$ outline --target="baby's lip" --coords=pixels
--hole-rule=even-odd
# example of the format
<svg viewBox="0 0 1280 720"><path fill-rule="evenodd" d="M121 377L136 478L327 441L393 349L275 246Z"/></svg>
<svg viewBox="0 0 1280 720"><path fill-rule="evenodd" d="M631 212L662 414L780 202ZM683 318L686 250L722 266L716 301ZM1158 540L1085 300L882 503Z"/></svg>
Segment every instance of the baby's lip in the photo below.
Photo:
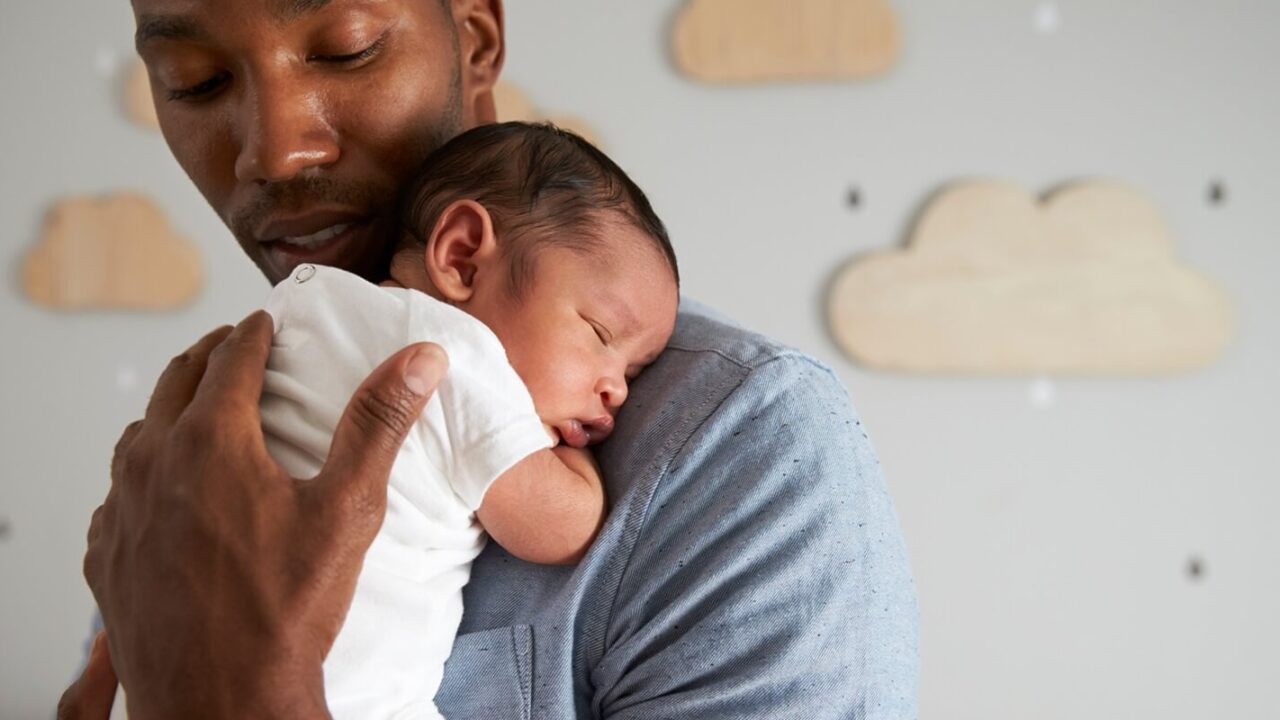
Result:
<svg viewBox="0 0 1280 720"><path fill-rule="evenodd" d="M607 414L590 421L583 426L588 438L588 443L593 444L604 441L611 434L614 428L614 420L612 416L608 415Z"/></svg>
<svg viewBox="0 0 1280 720"><path fill-rule="evenodd" d="M563 443L575 448L584 448L591 442L591 438L580 421L575 419L563 422L556 426L555 429L559 435Z"/></svg>

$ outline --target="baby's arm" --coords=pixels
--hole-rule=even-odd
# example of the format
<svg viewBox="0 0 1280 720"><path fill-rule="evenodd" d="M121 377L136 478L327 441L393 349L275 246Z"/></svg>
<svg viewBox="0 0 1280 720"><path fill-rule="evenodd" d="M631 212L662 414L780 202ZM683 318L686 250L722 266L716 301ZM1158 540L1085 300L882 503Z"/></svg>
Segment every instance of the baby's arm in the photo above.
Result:
<svg viewBox="0 0 1280 720"><path fill-rule="evenodd" d="M544 564L575 564L581 559L599 531L605 516L605 495L599 469L588 450L560 446L530 455L497 478L488 489L476 516L492 539L513 555L526 561Z"/></svg>

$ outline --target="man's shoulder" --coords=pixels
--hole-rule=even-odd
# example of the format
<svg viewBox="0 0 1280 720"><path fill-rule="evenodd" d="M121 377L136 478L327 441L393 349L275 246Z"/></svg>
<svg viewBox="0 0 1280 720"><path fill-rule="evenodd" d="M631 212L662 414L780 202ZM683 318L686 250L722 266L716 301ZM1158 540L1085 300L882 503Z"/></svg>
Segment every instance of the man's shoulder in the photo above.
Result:
<svg viewBox="0 0 1280 720"><path fill-rule="evenodd" d="M671 464L680 453L700 447L717 448L727 442L741 456L755 455L746 439L768 428L768 432L789 432L829 418L839 418L841 432L856 428L853 410L844 387L829 368L805 353L744 328L706 306L686 299L682 302L676 330L662 357L633 384L632 392L619 417L617 430L599 450L611 491L633 490L639 477L652 482L671 475ZM810 451L827 453L819 443L801 442ZM843 433L837 440L863 438L859 430L851 435Z"/></svg>
<svg viewBox="0 0 1280 720"><path fill-rule="evenodd" d="M688 298L682 298L675 331L668 345L668 350L684 353L703 353L713 355L737 366L748 372L763 365L782 358L800 359L817 364L815 360L797 350L765 336L747 329L710 306Z"/></svg>
<svg viewBox="0 0 1280 720"><path fill-rule="evenodd" d="M759 404L762 394L792 393L795 400L784 407L765 402L764 413L777 411L804 412L805 398L826 398L847 404L849 395L832 369L809 354L746 328L709 306L684 297L681 304L675 331L660 361L647 370L644 385L631 397L643 404L663 397L665 402L680 407L682 416L726 416L726 411L743 404Z"/></svg>

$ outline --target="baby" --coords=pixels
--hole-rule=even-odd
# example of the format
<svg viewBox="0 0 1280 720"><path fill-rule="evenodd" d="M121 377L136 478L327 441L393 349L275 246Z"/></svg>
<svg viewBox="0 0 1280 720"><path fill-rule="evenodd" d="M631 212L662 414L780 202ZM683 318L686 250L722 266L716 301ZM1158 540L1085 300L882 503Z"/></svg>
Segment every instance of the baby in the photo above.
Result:
<svg viewBox="0 0 1280 720"><path fill-rule="evenodd" d="M412 342L430 340L446 348L451 369L404 444L391 474L385 523L366 556L349 613L324 666L328 704L336 718L439 718L433 700L462 615L462 589L487 535L516 557L539 563L576 563L595 537L605 514L603 484L586 447L607 437L632 379L662 351L673 330L678 300L678 272L667 234L640 189L605 155L575 135L544 125L509 123L468 130L432 154L406 195L403 238L382 288L338 269L303 264L272 291L267 306L276 328L261 404L264 431L272 455L295 477L311 477L321 468L344 405L361 381L388 356Z"/></svg>

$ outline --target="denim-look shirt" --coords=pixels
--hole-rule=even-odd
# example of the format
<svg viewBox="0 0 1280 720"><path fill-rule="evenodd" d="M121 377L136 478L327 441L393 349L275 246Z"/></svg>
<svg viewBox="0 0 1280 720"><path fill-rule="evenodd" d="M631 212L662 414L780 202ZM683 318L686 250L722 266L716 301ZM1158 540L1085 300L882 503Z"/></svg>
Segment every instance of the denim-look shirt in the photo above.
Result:
<svg viewBox="0 0 1280 720"><path fill-rule="evenodd" d="M436 702L449 720L608 718L612 720L715 720L726 718L870 719L915 717L919 662L917 605L901 532L875 453L844 389L830 370L802 354L712 317L708 311L685 301L669 348L635 382L617 420L617 430L597 451L612 508L599 536L581 563L571 568L520 562L492 541L476 562L464 595L465 614Z"/></svg>

